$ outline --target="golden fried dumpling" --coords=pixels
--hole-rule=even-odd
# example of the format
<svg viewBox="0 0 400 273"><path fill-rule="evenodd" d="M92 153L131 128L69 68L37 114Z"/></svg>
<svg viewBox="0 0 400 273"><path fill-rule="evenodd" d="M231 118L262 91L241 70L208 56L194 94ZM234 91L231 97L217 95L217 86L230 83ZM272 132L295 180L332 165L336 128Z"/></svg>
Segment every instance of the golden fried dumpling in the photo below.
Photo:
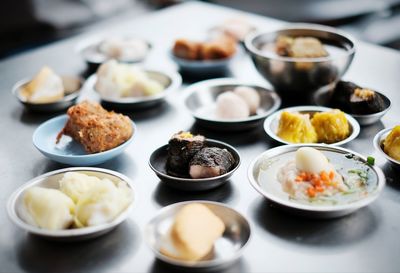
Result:
<svg viewBox="0 0 400 273"><path fill-rule="evenodd" d="M334 143L343 140L349 136L350 132L350 127L346 117L344 113L337 109L333 109L335 110L324 112L320 112L315 114L311 120L311 122L317 134L318 138L318 142L325 143Z"/></svg>
<svg viewBox="0 0 400 273"><path fill-rule="evenodd" d="M400 125L396 126L395 126L386 138L383 143L385 153L394 159L400 161Z"/></svg>
<svg viewBox="0 0 400 273"><path fill-rule="evenodd" d="M38 227L53 230L59 230L68 228L73 222L73 215L75 206L72 200L66 195L58 190L54 189L38 187L33 187L26 190L24 194L23 201L24 208L22 217L28 223Z"/></svg>
<svg viewBox="0 0 400 273"><path fill-rule="evenodd" d="M133 199L133 194L131 189L122 181L117 184L114 183L108 179L102 179L96 183L84 194L79 199L76 206L75 221L76 226L80 227L89 226L93 226L107 223L113 220L129 206Z"/></svg>
<svg viewBox="0 0 400 273"><path fill-rule="evenodd" d="M277 135L281 138L289 142L294 143L313 143L317 142L317 135L310 121L308 114L301 114L296 112L290 113L292 112L283 111L280 117Z"/></svg>

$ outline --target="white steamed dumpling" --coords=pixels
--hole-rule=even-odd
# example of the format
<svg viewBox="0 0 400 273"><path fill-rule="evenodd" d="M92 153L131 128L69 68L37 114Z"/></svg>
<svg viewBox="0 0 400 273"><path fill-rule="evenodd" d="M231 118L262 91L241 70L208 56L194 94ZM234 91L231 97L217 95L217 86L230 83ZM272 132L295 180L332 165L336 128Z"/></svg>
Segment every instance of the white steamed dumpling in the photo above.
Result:
<svg viewBox="0 0 400 273"><path fill-rule="evenodd" d="M230 91L219 94L216 100L216 114L218 118L225 119L240 119L248 117L250 115L250 111L249 107L245 101L241 97Z"/></svg>
<svg viewBox="0 0 400 273"><path fill-rule="evenodd" d="M250 110L250 114L256 114L258 107L259 109L261 99L260 96L257 91L253 88L246 86L237 86L233 91L236 95L240 96L247 104L248 105Z"/></svg>
<svg viewBox="0 0 400 273"><path fill-rule="evenodd" d="M300 147L296 152L296 166L298 170L308 172L315 173L319 173L322 171L330 171L333 169L331 165L326 157L323 153L316 149L311 147Z"/></svg>
<svg viewBox="0 0 400 273"><path fill-rule="evenodd" d="M28 223L38 227L53 230L59 230L68 228L73 222L73 217L75 205L71 198L70 198L59 190L39 187L33 187L26 190L23 197L23 208L21 217Z"/></svg>

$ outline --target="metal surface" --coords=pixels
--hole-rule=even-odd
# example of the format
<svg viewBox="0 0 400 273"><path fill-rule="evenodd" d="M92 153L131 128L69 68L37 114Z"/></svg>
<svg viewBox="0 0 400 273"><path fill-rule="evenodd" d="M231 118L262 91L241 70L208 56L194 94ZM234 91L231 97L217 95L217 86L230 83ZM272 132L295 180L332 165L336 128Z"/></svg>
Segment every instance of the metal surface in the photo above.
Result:
<svg viewBox="0 0 400 273"><path fill-rule="evenodd" d="M240 257L243 252L244 248L250 239L251 231L248 221L240 213L229 207L220 203L200 200L201 201L194 201L182 202L165 207L152 219L146 227L145 234L147 243L158 258L168 263L178 266L207 269L205 268L220 267L228 265ZM211 256L196 262L192 262L175 259L163 254L160 250L167 247L163 245L168 243L167 237L177 213L185 206L192 203L199 203L208 207L214 214L220 218L225 225L225 230L222 237L216 240Z"/></svg>
<svg viewBox="0 0 400 273"><path fill-rule="evenodd" d="M156 106L163 102L168 95L173 91L180 87L182 83L182 79L180 75L176 72L168 71L161 71L150 69L144 69L150 79L152 79L160 83L165 89L159 94L154 95L150 96L136 97L132 97L112 98L102 97L95 88L95 86L97 79L97 75L93 75L89 77L84 87L87 92L94 92L98 96L100 96L101 104L108 109L113 109L123 111L127 111L142 110L140 109Z"/></svg>
<svg viewBox="0 0 400 273"><path fill-rule="evenodd" d="M149 165L159 178L169 186L179 190L192 191L203 191L212 189L220 186L228 182L231 177L234 173L239 167L241 162L240 160L240 156L237 150L232 146L222 142L210 139L206 139L204 144L208 147L216 147L228 150L232 155L235 161L230 171L225 174L215 177L198 179L179 177L173 176L167 173L168 144L161 147L154 151L150 157Z"/></svg>
<svg viewBox="0 0 400 273"><path fill-rule="evenodd" d="M76 101L80 93L81 89L83 85L83 79L79 77L65 77L61 76L63 82L68 81L75 80L79 80L81 86L76 90L69 90L64 96L61 100L55 102L47 103L31 103L26 100L26 98L23 98L21 94L21 88L31 81L28 79L18 81L13 87L12 90L13 95L28 109L34 112L41 112L45 113L61 111L65 110L69 107L73 105Z"/></svg>
<svg viewBox="0 0 400 273"><path fill-rule="evenodd" d="M23 195L25 191L32 187L39 187L55 189L59 189L59 182L66 172L77 172L92 176L98 177L100 179L106 178L115 183L121 181L125 182L128 186L134 192L130 179L119 173L105 169L85 167L74 167L54 171L47 173L33 179L22 186L15 191L8 200L7 209L10 219L20 228L26 231L48 239L65 242L78 241L90 239L100 236L110 231L125 220L126 220L133 206L134 201L118 216L111 222L97 226L62 230L48 230L27 224L21 216L21 212L23 209Z"/></svg>
<svg viewBox="0 0 400 273"><path fill-rule="evenodd" d="M200 128L183 106L184 89L177 90L159 107L129 114L139 128L135 140L119 157L98 166L124 173L134 182L136 195L134 208L127 220L111 232L94 240L72 244L59 244L42 240L19 229L8 219L5 208L7 199L20 186L34 177L47 172L66 167L48 159L38 152L31 143L32 134L41 123L55 115L35 115L27 112L9 92L15 81L33 74L45 63L63 75L78 73L86 68L85 61L74 53L74 46L88 34L57 43L0 62L0 124L1 128L0 169L1 184L0 199L0 224L0 272L153 272L177 272L166 264L156 259L153 253L145 244L143 231L147 223L165 206L182 201L193 200L210 200L225 203L247 217L252 228L252 238L238 260L227 269L207 271L215 272L398 272L400 265L400 221L398 216L400 209L400 187L399 172L373 148L372 139L379 130L397 125L400 109L395 103L400 100L400 54L392 50L363 43L357 43L357 53L344 79L361 83L385 94L395 104L379 123L362 128L359 136L345 147L368 156L375 156L377 166L383 167L387 183L380 197L372 204L348 216L331 220L314 220L293 216L276 208L249 185L247 177L248 164L259 154L277 145L265 133L261 127L252 131L232 133L220 133ZM152 151L165 144L172 135L180 130L187 130L229 143L240 152L242 163L229 182L213 190L200 193L183 193L161 183L147 164ZM169 47L175 39L194 32L199 33L234 16L244 16L259 29L272 30L282 26L283 22L202 3L188 3L116 25L108 25L107 30L117 34L129 29L153 42L154 47L144 64L154 67L176 69L176 65L168 55ZM249 57L243 54L232 61L230 76L259 84L267 84L257 72ZM184 76L184 83L192 83L195 79Z"/></svg>
<svg viewBox="0 0 400 273"><path fill-rule="evenodd" d="M280 97L273 91L261 86L248 82L225 78L226 79L215 79L203 81L190 86L185 92L187 95L184 100L186 107L200 124L210 129L222 131L236 131L253 129L259 126L266 117L278 109L281 103ZM226 91L230 91L239 86L248 86L255 89L258 93L260 97L260 104L255 115L252 115L247 118L231 120L223 119L218 118L215 114L216 109L215 105L217 96Z"/></svg>
<svg viewBox="0 0 400 273"><path fill-rule="evenodd" d="M321 151L329 151L340 154L352 154L358 157L358 160L367 165L367 159L360 154L350 150L338 147L329 146L322 144L292 144L274 148L263 153L256 157L250 165L248 171L248 176L251 184L259 193L272 202L288 211L301 216L320 218L334 218L347 215L361 208L370 204L377 199L382 190L385 185L385 178L381 168L374 166L368 166L369 170L373 170L372 175L377 181L377 186L366 196L364 196L356 201L350 203L334 205L322 205L322 206L307 204L303 204L293 201L288 198L287 194L282 191L283 195L280 195L262 186L258 178L261 166L265 162L274 158L278 158L284 154L292 153L294 159L295 151L301 147L311 147ZM341 162L336 161L331 158L328 158L329 162L338 166ZM352 168L360 168L354 159L354 161ZM268 181L268 183L280 183L276 180L274 181Z"/></svg>
<svg viewBox="0 0 400 273"><path fill-rule="evenodd" d="M375 93L382 97L383 100L385 105L385 109L383 111L371 114L359 115L361 114L352 114L350 113L348 114L355 118L360 125L363 126L371 125L380 121L383 116L389 111L392 105L390 99L382 93L375 91ZM321 106L330 107L330 100L333 94L332 93L333 89L332 89L327 92L323 91L324 92L316 93L314 96L314 100L315 104Z"/></svg>
<svg viewBox="0 0 400 273"><path fill-rule="evenodd" d="M354 43L351 38L337 30L329 27L309 24L293 24L279 30L271 32L261 32L246 37L245 44L259 73L274 86L277 92L285 99L293 98L293 101L302 104L306 100L310 100L313 94L319 89L337 81L347 70L353 59L356 49ZM277 37L281 35L299 37L306 36L318 38L325 46L330 46L339 52L331 51L329 56L317 58L299 58L283 57L278 55L272 50L262 49L267 44L273 45Z"/></svg>
<svg viewBox="0 0 400 273"><path fill-rule="evenodd" d="M273 139L281 143L286 144L293 144L281 138L277 135L279 124L280 117L283 111L292 112L299 112L303 114L309 114L311 115L318 112L323 112L333 110L330 108L319 106L299 106L297 107L291 107L280 110L276 112L267 118L264 123L264 129L267 135ZM349 125L350 135L346 138L340 141L331 144L331 145L340 146L345 144L355 139L359 135L360 131L360 126L354 118L347 114L345 114L347 120Z"/></svg>

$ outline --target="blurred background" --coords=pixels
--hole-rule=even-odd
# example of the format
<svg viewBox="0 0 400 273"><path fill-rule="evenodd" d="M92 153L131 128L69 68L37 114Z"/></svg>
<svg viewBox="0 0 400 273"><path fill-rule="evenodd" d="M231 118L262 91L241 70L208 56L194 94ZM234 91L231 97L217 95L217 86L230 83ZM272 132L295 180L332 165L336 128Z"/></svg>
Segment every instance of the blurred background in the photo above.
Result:
<svg viewBox="0 0 400 273"><path fill-rule="evenodd" d="M159 9L182 2L178 0L16 0L0 0L0 59L5 58L26 50L61 39L107 24L134 18ZM311 22L335 26L349 32L358 38L365 41L400 50L400 0L211 0L206 2L218 4L275 18L293 22Z"/></svg>

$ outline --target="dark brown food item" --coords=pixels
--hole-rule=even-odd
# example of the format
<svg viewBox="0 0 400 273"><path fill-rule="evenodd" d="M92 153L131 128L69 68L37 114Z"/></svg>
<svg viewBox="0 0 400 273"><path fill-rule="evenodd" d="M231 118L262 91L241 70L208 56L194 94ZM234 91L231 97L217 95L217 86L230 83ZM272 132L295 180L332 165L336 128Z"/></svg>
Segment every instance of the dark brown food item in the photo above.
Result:
<svg viewBox="0 0 400 273"><path fill-rule="evenodd" d="M167 168L167 172L173 175L183 176L187 176L189 167L189 163L193 156L203 148L205 139L204 136L198 135L194 135L189 132L180 131L172 136L172 137L169 141L168 151Z"/></svg>
<svg viewBox="0 0 400 273"><path fill-rule="evenodd" d="M371 114L379 112L385 110L385 105L383 100L380 95L373 91L369 89L363 88L356 88L350 98L350 105L351 113L363 115L364 114Z"/></svg>
<svg viewBox="0 0 400 273"><path fill-rule="evenodd" d="M179 39L177 40L176 40L174 45L173 50L174 55L180 58L186 59L189 60L194 60L201 59L200 53L201 47L201 43L192 41L185 39Z"/></svg>
<svg viewBox="0 0 400 273"><path fill-rule="evenodd" d="M350 98L352 95L355 89L359 88L360 87L351 82L341 81L339 81L335 87L334 91L333 92L331 100L330 105L331 106L335 108L339 108L345 112L350 112Z"/></svg>
<svg viewBox="0 0 400 273"><path fill-rule="evenodd" d="M85 101L69 108L67 112L69 118L65 126L57 137L57 144L62 136L63 135L69 135L76 141L82 144L88 153L96 153L106 151L116 147L128 140L132 136L133 132L132 123L129 117L116 113L112 111L110 112L101 107L100 104L92 102Z"/></svg>
<svg viewBox="0 0 400 273"><path fill-rule="evenodd" d="M214 147L207 147L196 153L190 162L190 168L189 173L191 177L195 179L200 178L206 178L218 176L229 172L233 165L235 161L233 156L230 152L225 149Z"/></svg>

